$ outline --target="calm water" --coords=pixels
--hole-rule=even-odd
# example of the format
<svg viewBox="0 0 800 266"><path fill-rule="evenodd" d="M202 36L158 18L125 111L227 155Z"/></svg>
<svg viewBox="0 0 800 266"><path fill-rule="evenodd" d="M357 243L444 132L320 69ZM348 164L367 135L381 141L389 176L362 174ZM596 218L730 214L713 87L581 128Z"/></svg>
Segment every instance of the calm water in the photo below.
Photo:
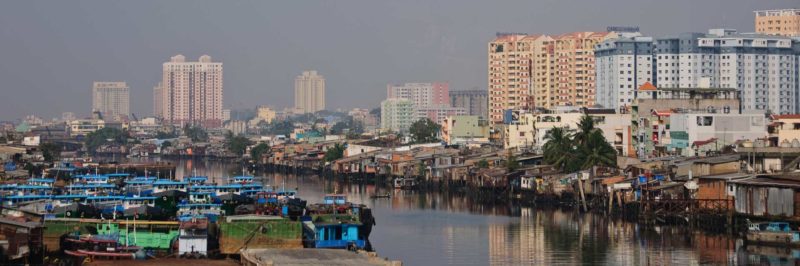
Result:
<svg viewBox="0 0 800 266"><path fill-rule="evenodd" d="M372 208L377 222L370 239L379 256L402 260L405 265L543 265L566 264L645 265L759 264L768 265L782 264L793 265L798 262L790 258L792 253L800 254L798 250L770 249L747 252L741 241L729 236L708 234L680 227L668 226L647 227L594 214L578 214L571 211L547 210L509 204L479 203L469 196L379 189L379 193L392 192L392 199L372 199L368 196L376 192L376 186L338 183L315 176L289 176L277 174L255 174L264 184L298 190L298 195L310 203L319 202L324 193L342 193L348 195L350 201L365 204ZM227 177L243 173L241 166L221 162L197 160L173 160L178 166L176 177L194 174L212 177Z"/></svg>

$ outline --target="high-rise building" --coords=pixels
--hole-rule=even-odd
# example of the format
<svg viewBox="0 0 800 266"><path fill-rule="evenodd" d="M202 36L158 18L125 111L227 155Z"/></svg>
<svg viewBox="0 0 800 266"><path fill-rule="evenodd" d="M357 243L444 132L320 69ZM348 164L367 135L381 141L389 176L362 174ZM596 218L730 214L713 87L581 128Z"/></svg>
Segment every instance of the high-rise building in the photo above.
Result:
<svg viewBox="0 0 800 266"><path fill-rule="evenodd" d="M589 107L595 105L595 67L594 46L598 43L619 36L615 33L603 32L576 32L555 37L554 52L554 67L556 72L555 87L555 93L551 93L551 106L578 106Z"/></svg>
<svg viewBox="0 0 800 266"><path fill-rule="evenodd" d="M502 122L504 110L530 109L533 105L533 100L531 86L531 58L534 52L532 41L540 36L530 36L523 34L502 34L498 33L497 37L488 44L488 93L489 121L496 123Z"/></svg>
<svg viewBox="0 0 800 266"><path fill-rule="evenodd" d="M755 28L757 33L760 33L772 35L777 35L791 37L800 37L800 9L781 9L777 10L766 10L754 11L755 15Z"/></svg>
<svg viewBox="0 0 800 266"><path fill-rule="evenodd" d="M433 83L417 83L391 84L387 85L387 98L401 98L411 100L415 107L434 106L450 106L449 95L449 84L445 82L435 82Z"/></svg>
<svg viewBox="0 0 800 266"><path fill-rule="evenodd" d="M411 100L402 98L390 98L381 102L381 128L392 131L402 133L408 132L411 125L414 121L415 113L414 105Z"/></svg>
<svg viewBox="0 0 800 266"><path fill-rule="evenodd" d="M719 29L711 29L708 34L696 33L686 33L673 37L656 39L654 49L655 85L660 88L695 88L700 87L723 88L735 88L741 93L742 107L746 110L768 110L776 114L797 113L798 90L798 42L786 37L757 34L739 34L735 30Z"/></svg>
<svg viewBox="0 0 800 266"><path fill-rule="evenodd" d="M653 37L631 36L608 40L596 45L595 51L596 77L596 103L604 107L619 110L631 105L636 98L637 88L648 82L653 82L653 70L652 61Z"/></svg>
<svg viewBox="0 0 800 266"><path fill-rule="evenodd" d="M94 82L92 92L93 97L92 112L99 112L106 119L120 120L122 116L126 116L130 113L129 88L125 82Z"/></svg>
<svg viewBox="0 0 800 266"><path fill-rule="evenodd" d="M163 102L164 96L161 82L159 82L157 86L154 86L153 91L153 112L154 116L159 117L163 117L162 113L164 101Z"/></svg>
<svg viewBox="0 0 800 266"><path fill-rule="evenodd" d="M295 79L295 109L303 113L312 113L326 109L325 108L325 79L315 71L305 71Z"/></svg>
<svg viewBox="0 0 800 266"><path fill-rule="evenodd" d="M412 122L420 119L427 118L434 122L438 124L442 124L447 116L457 116L466 115L466 110L460 107L440 106L423 106L421 107L414 107L414 116Z"/></svg>
<svg viewBox="0 0 800 266"><path fill-rule="evenodd" d="M192 124L207 127L221 127L223 118L222 110L223 102L223 70L221 62L212 62L211 57L207 55L201 56L197 62L186 62L184 55L175 55L170 61L163 64L162 92L164 96L162 114L166 122L177 125Z"/></svg>
<svg viewBox="0 0 800 266"><path fill-rule="evenodd" d="M595 82L594 45L605 40L618 37L617 33L601 32L575 32L557 36L514 34L498 34L496 39L489 43L488 52L489 66L488 64L489 120L494 123L503 122L503 115L506 110L531 110L535 108L553 108L559 106L592 106L595 102Z"/></svg>
<svg viewBox="0 0 800 266"><path fill-rule="evenodd" d="M471 116L477 116L486 119L488 114L488 94L486 90L451 90L449 93L451 106L465 109L467 114Z"/></svg>

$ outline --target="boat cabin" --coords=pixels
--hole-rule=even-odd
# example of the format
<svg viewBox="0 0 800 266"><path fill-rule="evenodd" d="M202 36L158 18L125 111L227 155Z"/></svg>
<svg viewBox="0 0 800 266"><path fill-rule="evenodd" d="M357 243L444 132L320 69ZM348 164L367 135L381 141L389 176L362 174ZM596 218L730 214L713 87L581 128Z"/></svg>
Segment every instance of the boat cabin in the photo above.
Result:
<svg viewBox="0 0 800 266"><path fill-rule="evenodd" d="M27 184L30 185L39 186L43 186L52 187L55 182L55 179L49 178L30 178L32 179L28 179Z"/></svg>
<svg viewBox="0 0 800 266"><path fill-rule="evenodd" d="M329 194L324 196L323 200L323 204L326 204L331 205L329 204L338 205L344 205L347 201L347 199L345 195L341 194Z"/></svg>
<svg viewBox="0 0 800 266"><path fill-rule="evenodd" d="M69 185L64 188L68 194L76 194L91 195L95 195L106 192L111 192L117 189L114 184L76 184L74 185Z"/></svg>
<svg viewBox="0 0 800 266"><path fill-rule="evenodd" d="M185 177L184 180L185 181L192 185L199 185L204 184L208 181L208 177L206 176L193 176L189 177Z"/></svg>
<svg viewBox="0 0 800 266"><path fill-rule="evenodd" d="M186 192L188 183L186 182L177 181L164 179L160 179L153 182L153 193L158 193L175 190L180 191Z"/></svg>
<svg viewBox="0 0 800 266"><path fill-rule="evenodd" d="M254 177L252 176L234 176L230 181L230 183L251 183L254 181Z"/></svg>

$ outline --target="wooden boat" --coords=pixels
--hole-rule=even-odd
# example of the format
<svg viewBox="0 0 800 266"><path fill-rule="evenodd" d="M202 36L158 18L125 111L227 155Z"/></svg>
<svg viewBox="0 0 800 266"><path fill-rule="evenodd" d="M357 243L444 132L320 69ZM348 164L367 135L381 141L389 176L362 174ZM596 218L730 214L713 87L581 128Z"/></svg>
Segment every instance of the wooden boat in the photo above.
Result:
<svg viewBox="0 0 800 266"><path fill-rule="evenodd" d="M136 259L136 252L141 249L136 246L121 246L117 240L118 236L107 236L103 235L85 236L77 236L74 235L66 237L65 242L64 253L80 258L87 257L92 260L101 259Z"/></svg>
<svg viewBox="0 0 800 266"><path fill-rule="evenodd" d="M789 224L785 222L774 222L752 223L748 223L748 230L746 236L746 240L752 243L772 245L793 246L800 246L800 231L792 230Z"/></svg>

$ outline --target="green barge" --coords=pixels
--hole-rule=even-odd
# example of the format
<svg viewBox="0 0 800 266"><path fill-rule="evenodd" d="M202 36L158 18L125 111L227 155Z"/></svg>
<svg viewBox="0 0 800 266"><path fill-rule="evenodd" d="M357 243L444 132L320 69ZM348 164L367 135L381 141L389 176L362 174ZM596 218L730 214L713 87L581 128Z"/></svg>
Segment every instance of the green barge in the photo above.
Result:
<svg viewBox="0 0 800 266"><path fill-rule="evenodd" d="M176 221L134 221L130 220L126 221L122 220L112 221L96 219L60 218L54 218L50 219L45 219L44 241L46 252L57 252L61 250L61 240L65 235L77 232L81 234L94 234L119 235L120 243L150 249L165 250L169 250L179 234L179 223Z"/></svg>

